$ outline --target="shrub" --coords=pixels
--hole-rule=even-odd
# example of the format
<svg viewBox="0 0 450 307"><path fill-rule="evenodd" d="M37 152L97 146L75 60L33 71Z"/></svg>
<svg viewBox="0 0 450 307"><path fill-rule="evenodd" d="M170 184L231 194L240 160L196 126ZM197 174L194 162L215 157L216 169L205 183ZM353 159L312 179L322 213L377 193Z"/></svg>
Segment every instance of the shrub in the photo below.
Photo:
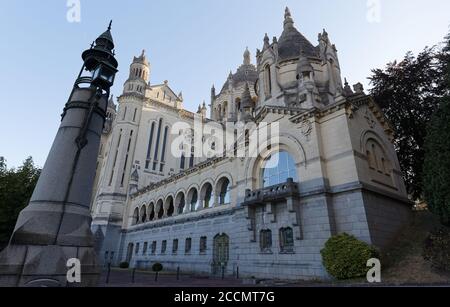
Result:
<svg viewBox="0 0 450 307"><path fill-rule="evenodd" d="M154 263L152 267L153 272L161 272L163 269L163 265L160 263Z"/></svg>
<svg viewBox="0 0 450 307"><path fill-rule="evenodd" d="M321 253L324 265L328 273L332 276L340 280L349 279L365 276L370 268L367 265L367 261L372 258L378 258L379 256L376 249L366 243L359 240L345 233L330 238L326 243L324 249L321 250Z"/></svg>
<svg viewBox="0 0 450 307"><path fill-rule="evenodd" d="M437 269L446 271L450 271L450 228L443 227L439 229L430 233L425 242L424 247L423 255L425 260L430 261L433 267Z"/></svg>
<svg viewBox="0 0 450 307"><path fill-rule="evenodd" d="M121 262L119 266L120 268L125 269L129 268L129 263L127 262Z"/></svg>

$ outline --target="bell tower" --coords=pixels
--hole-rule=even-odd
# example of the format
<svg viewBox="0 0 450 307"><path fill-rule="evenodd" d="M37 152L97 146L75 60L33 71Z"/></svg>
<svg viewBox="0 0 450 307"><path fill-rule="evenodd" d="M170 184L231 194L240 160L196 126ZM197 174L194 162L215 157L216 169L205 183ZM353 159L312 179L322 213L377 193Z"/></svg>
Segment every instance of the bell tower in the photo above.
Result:
<svg viewBox="0 0 450 307"><path fill-rule="evenodd" d="M119 256L117 251L123 219L126 214L126 202L131 188L136 189L139 185L139 180L135 180L133 174L134 160L140 121L145 102L145 93L148 87L150 72L150 65L144 50L139 57L134 57L130 67L129 76L124 85L123 93L118 99L119 106L109 140L108 155L101 171L97 194L93 202L93 215L92 232L100 234L98 238L111 238L106 241L99 240L97 248L100 258L103 262L108 254L108 261L116 262Z"/></svg>
<svg viewBox="0 0 450 307"><path fill-rule="evenodd" d="M150 79L150 64L148 60L144 49L139 57L134 57L132 64L130 66L129 76L128 80L124 83L124 93L137 93L145 96L145 92Z"/></svg>

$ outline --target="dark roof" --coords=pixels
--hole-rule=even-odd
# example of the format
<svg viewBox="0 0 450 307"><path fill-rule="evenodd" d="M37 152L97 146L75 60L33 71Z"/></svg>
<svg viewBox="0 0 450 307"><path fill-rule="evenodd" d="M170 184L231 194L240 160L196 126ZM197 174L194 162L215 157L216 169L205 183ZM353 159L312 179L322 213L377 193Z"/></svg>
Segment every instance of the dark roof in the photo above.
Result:
<svg viewBox="0 0 450 307"><path fill-rule="evenodd" d="M232 84L233 88L236 88L243 85L247 83L254 84L258 78L258 76L256 68L253 64L248 64L250 65L242 65L240 66L235 74L232 74ZM225 83L222 88L221 93L227 89L228 89L230 79L228 79Z"/></svg>
<svg viewBox="0 0 450 307"><path fill-rule="evenodd" d="M113 43L113 40L112 35L110 30L108 30L106 31L99 36L99 39L104 39L109 41Z"/></svg>
<svg viewBox="0 0 450 307"><path fill-rule="evenodd" d="M314 56L318 56L319 52L318 48L313 46L295 27L289 8L286 8L285 15L284 25L284 29L278 41L278 47L279 61L287 60L288 59L299 58L300 54L302 54L308 57Z"/></svg>
<svg viewBox="0 0 450 307"><path fill-rule="evenodd" d="M294 58L298 58L302 52L307 56L318 56L318 48L315 47L293 26L286 28L283 32L278 41L278 52L280 61L289 59Z"/></svg>

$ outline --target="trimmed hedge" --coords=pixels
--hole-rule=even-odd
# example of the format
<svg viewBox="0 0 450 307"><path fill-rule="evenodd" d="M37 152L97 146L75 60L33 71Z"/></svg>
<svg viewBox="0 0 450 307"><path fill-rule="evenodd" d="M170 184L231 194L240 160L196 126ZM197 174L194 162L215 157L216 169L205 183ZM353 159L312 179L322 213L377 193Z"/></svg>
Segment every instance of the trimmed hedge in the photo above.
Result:
<svg viewBox="0 0 450 307"><path fill-rule="evenodd" d="M437 269L446 271L450 271L450 228L442 227L437 230L432 232L427 238L425 242L423 255L425 260L430 261L433 267Z"/></svg>
<svg viewBox="0 0 450 307"><path fill-rule="evenodd" d="M127 262L121 262L119 265L120 268L124 269L128 269L129 267L129 263Z"/></svg>
<svg viewBox="0 0 450 307"><path fill-rule="evenodd" d="M353 236L344 233L339 235L331 237L326 243L324 249L321 250L322 257L324 266L329 274L337 279L344 280L365 276L370 268L366 266L368 260L374 258L379 258L379 254L375 248L359 240Z"/></svg>
<svg viewBox="0 0 450 307"><path fill-rule="evenodd" d="M154 263L152 267L153 272L161 272L163 269L163 265L160 263Z"/></svg>

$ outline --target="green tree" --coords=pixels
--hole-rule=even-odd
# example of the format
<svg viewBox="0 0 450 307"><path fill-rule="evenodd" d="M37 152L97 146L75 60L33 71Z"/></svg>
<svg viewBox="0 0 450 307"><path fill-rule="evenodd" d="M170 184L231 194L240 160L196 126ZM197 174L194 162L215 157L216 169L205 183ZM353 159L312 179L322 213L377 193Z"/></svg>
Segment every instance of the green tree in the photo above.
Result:
<svg viewBox="0 0 450 307"><path fill-rule="evenodd" d="M425 156L424 145L426 134L426 128L433 114L439 106L440 99L446 95L450 88L445 72L450 68L447 60L450 55L450 48L427 47L416 57L409 51L402 61L389 63L384 69L376 69L372 71L373 75L369 78L373 86L371 93L393 126L395 133L394 145L396 149L406 185L409 193L413 199L419 199L423 197L422 173Z"/></svg>
<svg viewBox="0 0 450 307"><path fill-rule="evenodd" d="M35 166L31 157L25 160L22 166L17 169L8 169L4 158L0 157L0 248L1 248L7 245L13 230L20 211L24 209L28 203L31 197L40 174L40 170Z"/></svg>
<svg viewBox="0 0 450 307"><path fill-rule="evenodd" d="M448 96L450 96L450 86L449 88L450 82L450 32L446 37L444 42L442 44L442 50L437 56L439 64L439 68L440 72L443 77L442 82L440 85L441 86L441 90Z"/></svg>
<svg viewBox="0 0 450 307"><path fill-rule="evenodd" d="M427 135L425 145L425 159L423 173L424 181L424 195L429 207L430 211L440 216L441 222L445 225L450 226L450 96L443 98L440 106L433 116L427 130Z"/></svg>

